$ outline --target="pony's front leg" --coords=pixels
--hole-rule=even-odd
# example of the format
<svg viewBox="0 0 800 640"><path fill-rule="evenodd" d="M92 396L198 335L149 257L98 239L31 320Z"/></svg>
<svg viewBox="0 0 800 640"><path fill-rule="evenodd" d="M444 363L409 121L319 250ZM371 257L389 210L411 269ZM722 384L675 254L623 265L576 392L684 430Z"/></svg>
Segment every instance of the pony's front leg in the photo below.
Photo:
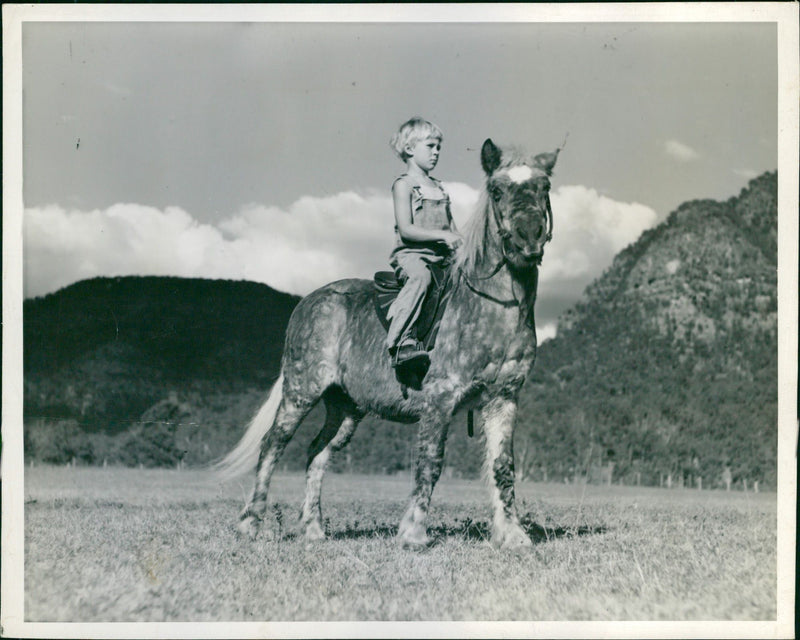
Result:
<svg viewBox="0 0 800 640"><path fill-rule="evenodd" d="M531 540L520 525L515 504L514 480L513 429L516 412L516 402L507 398L499 397L490 401L482 411L486 444L486 471L490 485L492 504L494 510L492 536L492 543L499 548L515 548L532 546Z"/></svg>
<svg viewBox="0 0 800 640"><path fill-rule="evenodd" d="M415 486L410 503L401 521L398 532L398 539L404 548L421 549L428 547L433 542L427 534L425 523L434 487L440 476L442 469L449 418L449 414L436 413L425 416L420 422L418 441L418 458L415 479Z"/></svg>

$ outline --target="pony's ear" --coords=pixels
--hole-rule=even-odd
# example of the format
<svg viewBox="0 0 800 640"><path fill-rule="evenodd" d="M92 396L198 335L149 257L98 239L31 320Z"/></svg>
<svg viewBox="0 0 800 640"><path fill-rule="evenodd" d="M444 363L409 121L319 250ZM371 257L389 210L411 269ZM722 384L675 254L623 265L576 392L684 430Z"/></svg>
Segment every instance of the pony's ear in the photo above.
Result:
<svg viewBox="0 0 800 640"><path fill-rule="evenodd" d="M495 145L491 139L487 139L484 143L481 150L481 163L484 170L487 175L492 175L499 166L501 161L502 151Z"/></svg>
<svg viewBox="0 0 800 640"><path fill-rule="evenodd" d="M556 149L554 152L535 155L534 161L538 167L542 170L549 176L550 176L555 165L560 151L560 149Z"/></svg>

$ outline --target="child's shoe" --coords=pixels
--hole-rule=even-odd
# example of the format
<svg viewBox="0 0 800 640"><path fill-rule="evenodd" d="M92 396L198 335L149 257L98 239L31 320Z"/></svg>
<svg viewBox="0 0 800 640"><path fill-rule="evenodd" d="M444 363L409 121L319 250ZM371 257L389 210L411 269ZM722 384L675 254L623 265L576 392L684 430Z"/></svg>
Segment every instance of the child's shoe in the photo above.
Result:
<svg viewBox="0 0 800 640"><path fill-rule="evenodd" d="M422 343L417 340L410 340L400 345L393 353L392 363L395 368L411 364L420 365L425 365L429 364L430 360L429 356Z"/></svg>

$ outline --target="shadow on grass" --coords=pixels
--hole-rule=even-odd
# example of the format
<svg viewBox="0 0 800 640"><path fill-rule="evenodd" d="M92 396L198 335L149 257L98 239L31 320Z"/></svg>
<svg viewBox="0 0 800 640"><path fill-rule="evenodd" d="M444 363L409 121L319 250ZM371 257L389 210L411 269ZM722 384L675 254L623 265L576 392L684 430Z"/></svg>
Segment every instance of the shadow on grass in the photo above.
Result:
<svg viewBox="0 0 800 640"><path fill-rule="evenodd" d="M449 538L459 538L469 541L491 541L491 523L484 520L476 521L469 517L464 518L456 518L454 524L444 524L428 527L428 532L435 545ZM581 536L603 534L608 530L606 526L572 526L566 527L552 526L548 527L537 524L530 512L519 517L521 525L533 543L537 544L563 538L575 538ZM332 530L330 520L326 518L324 527L328 540L384 539L395 538L399 526L380 523L373 519L370 525L365 526L356 521L352 524L346 523L344 529ZM284 527L284 515L285 505L273 504L272 509L278 522L281 540L292 540L303 536L296 527L289 527L288 532Z"/></svg>
<svg viewBox="0 0 800 640"><path fill-rule="evenodd" d="M535 544L561 538L570 538L587 535L606 533L606 528L601 526L553 527L545 527L534 522L530 516L526 514L520 517L520 523L530 539ZM430 528L429 531L437 540L451 537L459 537L471 541L489 541L491 537L491 523L484 521L474 521L468 518L452 526L444 525Z"/></svg>
<svg viewBox="0 0 800 640"><path fill-rule="evenodd" d="M471 541L489 541L491 537L491 524L486 521L477 521L467 518L449 526L445 524L429 527L428 532L433 539L435 544L449 538L459 538ZM537 544L561 538L571 538L588 535L602 534L606 532L608 528L601 526L554 527L545 527L535 523L529 515L525 515L520 518L521 524L533 543ZM347 525L344 530L329 531L328 538L332 540L350 540L380 538L392 538L397 535L398 527L387 525L375 525L367 527L359 527L356 522L356 526Z"/></svg>

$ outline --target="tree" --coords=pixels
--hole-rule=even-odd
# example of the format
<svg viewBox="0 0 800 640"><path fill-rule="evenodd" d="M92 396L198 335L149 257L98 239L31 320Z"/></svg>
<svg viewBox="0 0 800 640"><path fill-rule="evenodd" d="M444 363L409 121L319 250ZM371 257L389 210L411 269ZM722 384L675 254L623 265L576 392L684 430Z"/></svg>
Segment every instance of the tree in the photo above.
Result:
<svg viewBox="0 0 800 640"><path fill-rule="evenodd" d="M93 446L88 435L79 426L76 420L68 419L62 419L50 420L46 418L39 418L26 423L24 431L24 454L26 458L54 464L66 464L74 460L89 463L93 462L94 458Z"/></svg>

